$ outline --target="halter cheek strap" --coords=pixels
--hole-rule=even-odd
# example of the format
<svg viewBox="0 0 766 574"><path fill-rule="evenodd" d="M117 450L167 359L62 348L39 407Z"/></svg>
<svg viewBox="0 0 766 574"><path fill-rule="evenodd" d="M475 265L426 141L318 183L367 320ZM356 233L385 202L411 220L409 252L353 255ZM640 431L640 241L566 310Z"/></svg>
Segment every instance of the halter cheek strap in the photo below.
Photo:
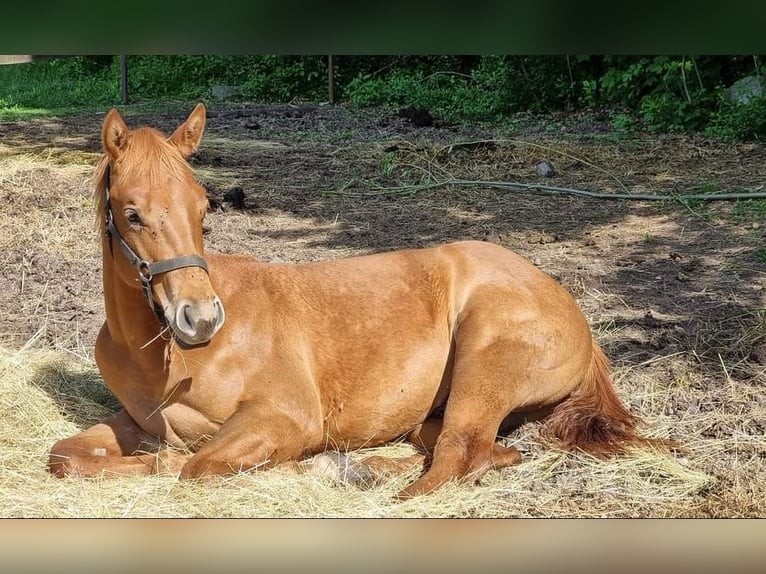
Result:
<svg viewBox="0 0 766 574"><path fill-rule="evenodd" d="M116 239L123 253L131 265L137 270L144 295L155 315L161 322L165 321L162 309L154 300L152 293L152 281L154 276L171 271L187 267L199 267L208 272L207 262L198 255L185 255L153 262L142 259L127 243L122 236L114 223L114 217L110 202L110 166L107 164L105 176L105 232L109 240L110 252L114 258L112 239Z"/></svg>

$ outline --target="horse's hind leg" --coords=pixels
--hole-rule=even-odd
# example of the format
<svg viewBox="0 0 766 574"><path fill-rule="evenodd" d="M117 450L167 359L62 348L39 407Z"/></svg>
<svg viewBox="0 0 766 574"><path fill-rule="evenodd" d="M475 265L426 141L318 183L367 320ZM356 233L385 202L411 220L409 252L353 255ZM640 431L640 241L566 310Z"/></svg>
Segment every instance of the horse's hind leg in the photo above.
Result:
<svg viewBox="0 0 766 574"><path fill-rule="evenodd" d="M430 492L450 480L477 480L490 469L508 466L519 463L521 458L517 448L499 446L495 441L500 424L510 411L518 407L522 399L516 395L523 382L517 379L526 371L513 363L524 355L524 344L508 338L493 337L488 344L481 341L487 340L476 336L477 344L464 330L458 344L451 389L447 402L441 429L437 434L433 428L419 434L422 442L436 438L431 466L426 473L399 494L402 499ZM470 325L464 325L464 329L470 329Z"/></svg>
<svg viewBox="0 0 766 574"><path fill-rule="evenodd" d="M434 417L428 419L421 425L408 434L407 439L415 446L422 451L427 453L430 460L443 428L443 419ZM521 461L521 456L518 450L514 446L506 447L501 445L496 442L493 445L490 461L491 468L497 470L520 463Z"/></svg>
<svg viewBox="0 0 766 574"><path fill-rule="evenodd" d="M439 417L433 417L426 420L407 435L407 440L413 444L420 452L406 457L388 457L377 455L367 457L355 463L347 462L348 469L344 476L346 481L361 487L367 487L376 484L384 477L404 473L416 468L420 470L426 469L431 463L433 452L443 428L443 419ZM495 442L492 447L489 462L489 468L498 470L521 462L521 455L515 447L505 447Z"/></svg>
<svg viewBox="0 0 766 574"><path fill-rule="evenodd" d="M477 480L489 469L498 470L521 463L521 454L514 446L504 446L496 442L496 430L491 437L492 443L487 457L484 449L474 448L473 460L464 476ZM416 446L429 453L427 460L432 461L444 427L444 419L429 419L422 425L413 431L407 438ZM400 494L399 498L407 498L415 494L421 494L421 492L409 492L416 485L414 484ZM451 470L448 478L422 492L427 492L453 477ZM445 456L441 452L439 456Z"/></svg>

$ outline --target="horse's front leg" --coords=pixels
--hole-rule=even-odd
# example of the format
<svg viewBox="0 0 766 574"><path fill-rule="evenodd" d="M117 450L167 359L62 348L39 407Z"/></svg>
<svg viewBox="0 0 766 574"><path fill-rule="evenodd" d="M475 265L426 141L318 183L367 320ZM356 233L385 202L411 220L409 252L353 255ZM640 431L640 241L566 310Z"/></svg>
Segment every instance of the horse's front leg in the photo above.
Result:
<svg viewBox="0 0 766 574"><path fill-rule="evenodd" d="M180 476L183 480L215 475L229 475L254 469L269 468L292 461L297 461L317 451L322 441L321 417L318 411L310 414L304 410L287 411L265 402L244 402L212 438L193 455L181 470Z"/></svg>
<svg viewBox="0 0 766 574"><path fill-rule="evenodd" d="M143 431L123 408L114 416L71 437L57 441L50 451L48 467L51 473L59 477L69 476L90 477L97 476L104 472L134 475L148 475L163 470L166 465L172 469L179 466L174 454L169 451L161 456L149 452L158 450L160 442L158 438Z"/></svg>

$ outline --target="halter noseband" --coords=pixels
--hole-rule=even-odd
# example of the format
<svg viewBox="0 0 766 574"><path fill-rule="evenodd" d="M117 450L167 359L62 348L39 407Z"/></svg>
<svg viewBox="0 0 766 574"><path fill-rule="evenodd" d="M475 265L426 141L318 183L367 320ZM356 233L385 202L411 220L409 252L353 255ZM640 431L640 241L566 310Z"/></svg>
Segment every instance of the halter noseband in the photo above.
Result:
<svg viewBox="0 0 766 574"><path fill-rule="evenodd" d="M154 300L151 289L154 276L185 267L199 267L208 272L208 268L204 259L197 255L185 255L154 262L147 261L138 256L122 237L114 223L114 217L110 202L110 165L107 164L105 172L105 199L104 203L105 215L105 233L109 240L110 251L113 258L114 254L111 239L115 239L128 260L137 271L142 286L142 290L145 297L155 315L161 323L165 322L164 313Z"/></svg>

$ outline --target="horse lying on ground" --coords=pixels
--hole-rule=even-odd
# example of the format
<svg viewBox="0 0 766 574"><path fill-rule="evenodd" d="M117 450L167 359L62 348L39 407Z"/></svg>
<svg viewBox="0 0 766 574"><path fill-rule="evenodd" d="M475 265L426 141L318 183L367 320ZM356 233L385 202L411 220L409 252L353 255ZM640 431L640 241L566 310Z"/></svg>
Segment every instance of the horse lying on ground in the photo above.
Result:
<svg viewBox="0 0 766 574"><path fill-rule="evenodd" d="M543 430L566 447L606 456L647 441L636 434L636 420L620 402L610 380L608 363L570 293L522 257L495 244L472 241L309 264L270 264L242 255L204 254L202 224L207 208L206 196L186 160L200 144L207 115L200 103L170 137L148 127L130 130L116 109L106 115L101 133L105 155L96 170L96 197L102 238L103 280L106 320L96 340L95 357L104 380L124 408L113 417L53 446L48 467L55 475L95 476L103 472L148 474L168 470L188 479L296 463L319 453L380 445L405 436L420 452L400 460L372 457L357 463L373 474L420 465L422 475L399 494L402 498L430 492L449 480L478 480L486 471L520 463L519 450L496 443L498 433L518 420L546 418ZM161 441L186 449L186 454L170 449L147 453Z"/></svg>

